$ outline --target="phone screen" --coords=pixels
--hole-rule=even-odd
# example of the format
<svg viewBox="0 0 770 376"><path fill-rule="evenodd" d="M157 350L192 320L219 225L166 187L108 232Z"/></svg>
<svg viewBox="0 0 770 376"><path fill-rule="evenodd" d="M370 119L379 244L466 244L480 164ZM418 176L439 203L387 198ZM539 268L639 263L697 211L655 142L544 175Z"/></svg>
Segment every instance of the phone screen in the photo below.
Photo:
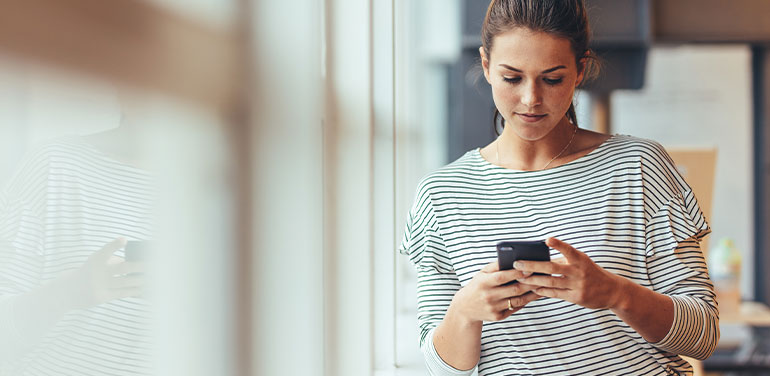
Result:
<svg viewBox="0 0 770 376"><path fill-rule="evenodd" d="M145 261L150 245L149 241L127 241L126 245L124 249L125 260L131 262L136 262Z"/></svg>

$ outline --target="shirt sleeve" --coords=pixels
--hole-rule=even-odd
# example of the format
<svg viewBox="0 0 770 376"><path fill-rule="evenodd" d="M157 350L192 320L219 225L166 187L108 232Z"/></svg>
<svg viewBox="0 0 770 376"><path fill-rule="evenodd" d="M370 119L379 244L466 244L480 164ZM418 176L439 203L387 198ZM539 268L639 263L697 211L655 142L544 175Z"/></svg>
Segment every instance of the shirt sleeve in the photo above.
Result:
<svg viewBox="0 0 770 376"><path fill-rule="evenodd" d="M44 263L44 237L45 217L42 213L46 198L46 190L45 177L48 172L48 164L44 154L35 154L32 158L26 159L4 190L0 192L0 363L11 360L36 343L37 337L31 334L38 332L39 326L33 323L36 312L18 311L17 300L39 286L41 282L41 273Z"/></svg>
<svg viewBox="0 0 770 376"><path fill-rule="evenodd" d="M427 368L431 376L468 376L474 373L475 367L469 370L459 370L446 363L437 352L434 346L433 337L436 328L443 318L455 293L460 286L455 277L444 275L427 269L418 271L418 324L420 328L420 347L423 353Z"/></svg>
<svg viewBox="0 0 770 376"><path fill-rule="evenodd" d="M716 298L711 284L703 257L697 242L693 240L681 243L676 249L675 257L667 260L665 258L650 260L650 272L660 276L652 280L654 286L665 286L661 293L670 297L674 304L674 318L672 326L666 336L660 341L653 345L661 350L702 360L708 358L715 349L720 335L718 322L719 316ZM666 269L674 269L671 275L680 276L676 282L671 283ZM681 280L681 276L688 276Z"/></svg>
<svg viewBox="0 0 770 376"><path fill-rule="evenodd" d="M420 335L420 347L424 355L427 368L432 376L472 375L473 369L465 371L455 369L442 360L438 354L433 344L433 334L435 329L442 321L455 294L461 287L457 276L454 270L446 247L440 232L432 203L424 181L418 189L417 197L407 220L405 232L399 249L400 253L409 256L411 263L416 267L418 275L417 285L418 313L418 323Z"/></svg>
<svg viewBox="0 0 770 376"><path fill-rule="evenodd" d="M700 248L700 241L710 233L710 229L693 193L676 169L674 163L660 145L654 144L648 159L643 161L646 221L645 230L646 259L648 274L653 290L670 297L674 305L674 321L667 335L660 341L652 345L662 350L699 359L705 359L713 353L719 338L719 316L716 298L703 254Z"/></svg>

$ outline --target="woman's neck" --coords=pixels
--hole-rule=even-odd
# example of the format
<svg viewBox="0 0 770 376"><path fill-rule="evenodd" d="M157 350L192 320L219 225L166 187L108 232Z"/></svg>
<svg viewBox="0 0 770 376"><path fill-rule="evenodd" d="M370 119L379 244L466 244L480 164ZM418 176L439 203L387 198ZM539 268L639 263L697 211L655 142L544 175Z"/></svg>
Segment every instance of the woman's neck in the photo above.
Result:
<svg viewBox="0 0 770 376"><path fill-rule="evenodd" d="M539 170L556 166L574 151L575 141L579 132L578 128L568 121L565 116L547 135L537 140L531 141L523 139L510 127L505 128L502 134L494 142L494 154L493 163L502 167L518 170Z"/></svg>
<svg viewBox="0 0 770 376"><path fill-rule="evenodd" d="M86 139L103 153L120 162L139 168L146 169L146 157L143 153L146 146L143 141L146 141L147 137L143 132L149 131L141 125L135 124L128 124L130 120L123 116L120 126L109 130L87 136Z"/></svg>

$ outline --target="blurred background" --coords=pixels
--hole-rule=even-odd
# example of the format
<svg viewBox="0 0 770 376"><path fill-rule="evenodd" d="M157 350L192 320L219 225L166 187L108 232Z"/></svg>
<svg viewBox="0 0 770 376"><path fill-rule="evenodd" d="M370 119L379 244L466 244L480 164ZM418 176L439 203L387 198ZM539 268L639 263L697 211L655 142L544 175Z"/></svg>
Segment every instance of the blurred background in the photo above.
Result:
<svg viewBox="0 0 770 376"><path fill-rule="evenodd" d="M478 65L479 30L489 1L481 0L186 0L0 0L0 319L0 375L425 375L416 322L416 272L397 249L419 178L494 139L492 96ZM722 335L717 353L697 366L699 375L770 374L770 274L770 236L766 230L770 216L770 2L765 0L587 0L594 36L593 47L604 63L599 77L575 94L579 123L586 128L653 139L665 146L694 191L714 231L702 246L719 293ZM114 248L114 260L95 258L118 236L136 242Z"/></svg>

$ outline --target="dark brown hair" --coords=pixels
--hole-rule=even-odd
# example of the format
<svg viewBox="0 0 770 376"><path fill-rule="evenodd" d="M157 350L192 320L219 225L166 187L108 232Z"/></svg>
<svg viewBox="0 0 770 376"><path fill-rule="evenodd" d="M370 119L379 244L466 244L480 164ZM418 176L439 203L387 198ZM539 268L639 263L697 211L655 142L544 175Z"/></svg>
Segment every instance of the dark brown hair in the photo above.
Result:
<svg viewBox="0 0 770 376"><path fill-rule="evenodd" d="M597 59L589 48L590 30L586 9L583 0L491 0L481 30L481 39L484 52L488 61L493 45L494 37L518 27L522 27L538 32L543 32L569 40L579 70L581 67L581 59L585 58L585 70L583 82L590 78L594 77L598 69ZM578 125L574 105L571 104L566 115L573 124ZM496 108L493 120L496 132L501 115Z"/></svg>

